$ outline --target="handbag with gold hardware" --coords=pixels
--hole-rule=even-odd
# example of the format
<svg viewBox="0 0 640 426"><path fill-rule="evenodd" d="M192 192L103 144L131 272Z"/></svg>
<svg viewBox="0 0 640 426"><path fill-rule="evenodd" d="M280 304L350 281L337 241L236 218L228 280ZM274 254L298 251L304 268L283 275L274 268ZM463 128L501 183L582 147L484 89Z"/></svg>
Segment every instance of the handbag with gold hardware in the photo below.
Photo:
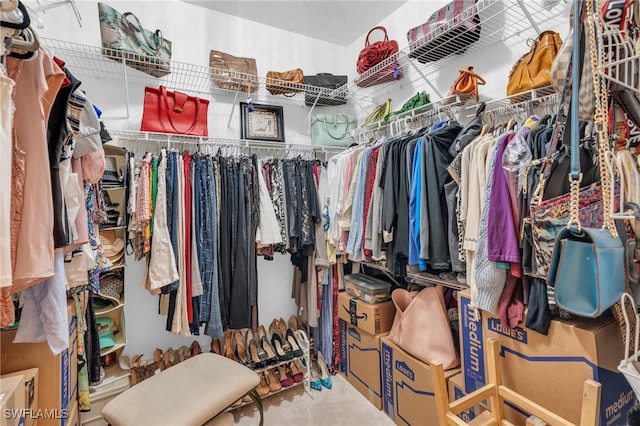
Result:
<svg viewBox="0 0 640 426"><path fill-rule="evenodd" d="M515 63L510 72L507 87L507 96L510 96L551 85L551 68L554 60L562 45L562 41L559 34L553 31L543 31L536 39L531 46L530 51L524 55Z"/></svg>
<svg viewBox="0 0 640 426"><path fill-rule="evenodd" d="M474 66L470 66L458 70L460 74L451 87L445 100L453 101L452 97L456 95L474 95L476 102L479 101L478 86L486 84L485 80L474 72Z"/></svg>
<svg viewBox="0 0 640 426"><path fill-rule="evenodd" d="M270 94L275 95L281 94L286 95L304 91L303 85L304 81L303 69L298 68L284 72L272 71L268 71L266 75L266 88Z"/></svg>

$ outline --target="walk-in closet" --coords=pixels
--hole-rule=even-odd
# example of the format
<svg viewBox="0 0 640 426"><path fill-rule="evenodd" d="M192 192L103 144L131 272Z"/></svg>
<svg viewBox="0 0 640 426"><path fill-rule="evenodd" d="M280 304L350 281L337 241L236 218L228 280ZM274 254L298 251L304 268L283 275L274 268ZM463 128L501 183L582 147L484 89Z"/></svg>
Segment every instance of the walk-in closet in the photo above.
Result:
<svg viewBox="0 0 640 426"><path fill-rule="evenodd" d="M640 15L637 0L590 0L160 1L0 0L0 162L0 426L278 425L640 425L640 316L638 306L640 274Z"/></svg>

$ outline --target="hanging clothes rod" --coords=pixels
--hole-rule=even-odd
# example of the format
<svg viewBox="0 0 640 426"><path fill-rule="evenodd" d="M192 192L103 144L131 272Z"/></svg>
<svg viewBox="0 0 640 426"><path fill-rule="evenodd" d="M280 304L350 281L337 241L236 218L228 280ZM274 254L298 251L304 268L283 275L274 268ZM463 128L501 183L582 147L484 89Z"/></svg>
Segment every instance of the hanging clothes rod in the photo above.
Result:
<svg viewBox="0 0 640 426"><path fill-rule="evenodd" d="M310 152L328 154L343 151L345 147L318 146L299 144L291 144L279 142L244 140L240 139L214 138L182 135L120 130L108 130L111 136L117 138L121 141L131 141L137 143L153 143L167 146L194 145L200 147L214 148L217 147L230 147L254 149L265 149L273 151L288 152Z"/></svg>

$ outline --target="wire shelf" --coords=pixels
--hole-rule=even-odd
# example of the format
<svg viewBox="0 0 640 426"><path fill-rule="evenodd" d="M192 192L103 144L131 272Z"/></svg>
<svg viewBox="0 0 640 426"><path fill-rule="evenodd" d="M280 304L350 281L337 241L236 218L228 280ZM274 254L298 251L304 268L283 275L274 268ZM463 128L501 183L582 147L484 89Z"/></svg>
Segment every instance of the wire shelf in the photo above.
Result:
<svg viewBox="0 0 640 426"><path fill-rule="evenodd" d="M640 93L640 78L638 72L640 69L640 55L637 53L634 40L615 26L610 25L604 22L601 16L597 14L595 19L598 37L604 48L605 56L601 61L600 75L611 82L636 93L636 95Z"/></svg>
<svg viewBox="0 0 640 426"><path fill-rule="evenodd" d="M461 32L453 34L437 47L452 52L440 59L428 62L420 62L434 53L434 49L417 52L415 47L435 38L442 32L437 28L426 34L415 43L404 48L360 75L349 84L349 92L357 90L356 86L363 81L367 82L369 87L380 83L380 91L390 84L388 74L383 71L395 63L402 71L402 78L412 82L423 80L429 84L428 77L457 60L463 55L469 55L475 52L481 52L488 47L501 42L523 37L535 38L541 31L539 26L567 12L570 5L560 0L553 2L513 0L479 0L476 7L480 22L481 29L479 39L470 45L466 34ZM467 10L444 24L443 28L454 28L457 22L470 17L471 11ZM414 60L411 56L417 56Z"/></svg>
<svg viewBox="0 0 640 426"><path fill-rule="evenodd" d="M41 43L52 51L59 57L77 74L120 81L156 86L163 85L169 89L182 91L192 94L210 95L221 94L250 95L254 102L269 102L279 104L284 104L314 106L335 106L344 105L350 98L372 102L371 98L349 91L346 85L335 89L331 89L277 80L269 79L270 84L281 82L278 86L294 93L272 95L267 89L267 78L221 69L123 52L115 49L103 48L54 39L42 38ZM225 88L218 87L214 79L224 84Z"/></svg>
<svg viewBox="0 0 640 426"><path fill-rule="evenodd" d="M257 152L280 154L284 152L289 155L313 155L322 154L329 155L343 151L345 147L320 146L297 144L291 144L279 142L238 139L214 138L184 135L124 130L108 130L111 136L117 138L122 142L128 142L136 144L153 143L168 148L179 148L185 146L194 145L199 149L206 150L220 148L231 154L244 154L249 155Z"/></svg>

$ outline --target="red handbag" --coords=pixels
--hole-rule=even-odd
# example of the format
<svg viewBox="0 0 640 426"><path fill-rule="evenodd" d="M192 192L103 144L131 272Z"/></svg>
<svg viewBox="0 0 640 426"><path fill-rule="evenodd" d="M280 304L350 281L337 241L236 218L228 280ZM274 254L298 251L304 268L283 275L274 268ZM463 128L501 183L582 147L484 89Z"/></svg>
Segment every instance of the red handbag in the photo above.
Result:
<svg viewBox="0 0 640 426"><path fill-rule="evenodd" d="M158 88L146 86L145 90L141 131L179 134L197 136L208 136L208 112L209 100L200 98L179 92L167 91L163 85Z"/></svg>
<svg viewBox="0 0 640 426"><path fill-rule="evenodd" d="M366 37L365 46L360 53L357 62L357 70L358 74L362 74L376 65L396 54L399 50L397 41L389 39L386 29L381 26L376 26L370 30ZM399 79L401 76L401 69L398 65L397 61L393 61L386 67L370 76L363 78L356 78L356 84L360 87L367 87L376 84L384 83ZM384 40L375 42L372 45L369 40L371 33L376 30L380 30L384 32Z"/></svg>

